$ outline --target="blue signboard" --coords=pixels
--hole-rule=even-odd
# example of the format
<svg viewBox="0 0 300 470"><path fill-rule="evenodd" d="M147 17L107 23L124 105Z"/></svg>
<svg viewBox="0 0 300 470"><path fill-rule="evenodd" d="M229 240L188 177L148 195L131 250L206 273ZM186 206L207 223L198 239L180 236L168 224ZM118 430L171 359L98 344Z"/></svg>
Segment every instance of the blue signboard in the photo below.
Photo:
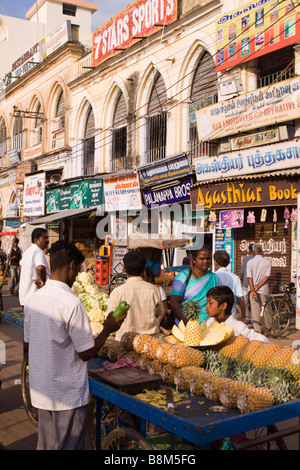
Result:
<svg viewBox="0 0 300 470"><path fill-rule="evenodd" d="M145 203L148 209L161 206L190 201L190 188L192 184L192 178L182 180L173 186L156 190L154 189L147 189L143 191L143 195Z"/></svg>
<svg viewBox="0 0 300 470"><path fill-rule="evenodd" d="M138 169L143 179L145 185L155 184L177 178L181 178L191 174L192 172L189 160L186 154L181 154L177 156L167 159L165 159L158 163L152 162L151 164L141 167Z"/></svg>

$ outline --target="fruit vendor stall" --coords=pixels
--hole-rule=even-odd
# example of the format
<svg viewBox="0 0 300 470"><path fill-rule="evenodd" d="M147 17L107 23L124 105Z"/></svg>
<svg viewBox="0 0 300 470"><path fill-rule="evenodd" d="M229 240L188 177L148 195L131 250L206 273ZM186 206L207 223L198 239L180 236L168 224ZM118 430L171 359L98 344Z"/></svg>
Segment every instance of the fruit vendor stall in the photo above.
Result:
<svg viewBox="0 0 300 470"><path fill-rule="evenodd" d="M119 419L115 422L106 437L101 436L100 429L105 429L105 420L100 424L103 409L108 402L112 407L124 410L139 419L138 442L152 449L147 431L147 423L152 423L176 438L184 439L184 444L199 449L207 449L221 441L230 447L236 446L235 439L243 433L261 428L266 431L263 436L249 441L243 436L237 448L266 448L268 441L279 448L285 448L283 437L300 432L300 426L290 427L278 432L275 424L300 416L300 354L293 347L281 347L276 344L247 339L243 336L233 336L231 328L223 323L215 322L208 326L203 322L200 326L200 339L198 345L189 345L189 327L181 322L169 335L162 334L156 337L132 332L125 333L120 341L116 341L113 335L109 337L97 356L89 362L89 378L90 390L97 403L96 422L92 422L92 429L96 437L94 444L96 448L109 449L108 445L113 445L110 435L116 440L129 434L132 442L131 430L124 429ZM80 273L72 289L83 300L95 337L102 330L109 297L100 290L89 273Z"/></svg>

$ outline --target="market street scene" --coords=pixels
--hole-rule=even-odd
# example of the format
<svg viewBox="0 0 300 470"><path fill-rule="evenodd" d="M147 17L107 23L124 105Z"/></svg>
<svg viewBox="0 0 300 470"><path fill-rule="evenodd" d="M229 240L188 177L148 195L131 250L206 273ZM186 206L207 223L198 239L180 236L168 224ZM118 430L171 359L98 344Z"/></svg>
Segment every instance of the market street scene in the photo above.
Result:
<svg viewBox="0 0 300 470"><path fill-rule="evenodd" d="M146 462L134 450L148 451L148 464L195 464L202 450L300 450L300 208L300 4L298 0L267 0L261 2L194 0L137 0L130 4L122 0L92 3L82 0L19 0L0 7L0 330L0 450L101 450L106 464L122 464L122 451L131 451L133 467Z"/></svg>

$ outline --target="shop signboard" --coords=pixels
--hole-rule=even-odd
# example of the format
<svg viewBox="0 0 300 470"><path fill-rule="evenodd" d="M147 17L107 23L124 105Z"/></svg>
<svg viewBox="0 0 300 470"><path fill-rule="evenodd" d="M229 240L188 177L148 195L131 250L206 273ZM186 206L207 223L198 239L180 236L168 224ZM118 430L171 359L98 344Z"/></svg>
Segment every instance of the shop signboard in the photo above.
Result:
<svg viewBox="0 0 300 470"><path fill-rule="evenodd" d="M182 154L168 159L165 159L161 162L152 163L139 168L139 171L145 185L155 184L186 176L192 173L192 171L189 160L186 154Z"/></svg>
<svg viewBox="0 0 300 470"><path fill-rule="evenodd" d="M33 218L39 216L44 215L45 211L45 185L46 177L44 172L39 173L25 177L24 182L23 208L23 216Z"/></svg>
<svg viewBox="0 0 300 470"><path fill-rule="evenodd" d="M87 180L71 183L71 184L46 191L46 213L48 214L69 209L85 209L85 208L101 206L103 203L103 179L93 179L91 180Z"/></svg>
<svg viewBox="0 0 300 470"><path fill-rule="evenodd" d="M246 62L296 43L300 41L300 28L299 21L300 7L299 3L292 0L287 0L283 2L275 0L261 0L257 2L249 2L216 18L216 71L219 72Z"/></svg>
<svg viewBox="0 0 300 470"><path fill-rule="evenodd" d="M257 133L253 134L249 134L242 136L232 138L230 141L231 150L234 151L244 148L254 147L260 145L272 144L276 142L279 142L280 138L280 132L279 128L274 128L276 129L271 129ZM285 132L287 138L288 138L286 126L282 126Z"/></svg>
<svg viewBox="0 0 300 470"><path fill-rule="evenodd" d="M178 183L169 187L165 187L160 189L158 188L147 189L143 191L143 195L144 199L147 209L168 205L190 201L190 188L192 184L192 179L188 178L177 182Z"/></svg>
<svg viewBox="0 0 300 470"><path fill-rule="evenodd" d="M124 272L124 268L123 259L128 250L127 248L119 247L114 246L112 250L111 265L111 272L114 273L122 273Z"/></svg>
<svg viewBox="0 0 300 470"><path fill-rule="evenodd" d="M40 156L42 153L42 145L40 144L38 144L24 150L24 160L30 159Z"/></svg>
<svg viewBox="0 0 300 470"><path fill-rule="evenodd" d="M241 173L245 175L292 168L298 167L300 163L300 143L296 141L288 141L261 147L242 150L238 152L232 152L215 158L209 157L205 157L194 160L196 177L197 181L202 181L237 176Z"/></svg>
<svg viewBox="0 0 300 470"><path fill-rule="evenodd" d="M139 178L136 172L131 174L121 175L104 178L104 190L105 210L109 212L136 210L140 210L142 207Z"/></svg>
<svg viewBox="0 0 300 470"><path fill-rule="evenodd" d="M154 33L177 19L177 0L137 0L121 12L95 31L93 33L92 65L97 66L106 59L116 54L135 43L141 39Z"/></svg>
<svg viewBox="0 0 300 470"><path fill-rule="evenodd" d="M272 178L264 180L254 180L230 181L217 184L197 184L191 187L191 197L192 209L217 210L242 208L247 209L256 207L273 206L287 206L292 205L296 206L297 202L297 194L300 190L300 178L296 176L287 178Z"/></svg>
<svg viewBox="0 0 300 470"><path fill-rule="evenodd" d="M41 52L41 59L43 60L64 44L72 40L72 35L71 20L66 20L59 25L40 42Z"/></svg>
<svg viewBox="0 0 300 470"><path fill-rule="evenodd" d="M196 115L198 135L199 141L206 141L241 132L245 132L249 130L299 118L300 116L300 77L296 77L240 95L239 96L195 111Z"/></svg>

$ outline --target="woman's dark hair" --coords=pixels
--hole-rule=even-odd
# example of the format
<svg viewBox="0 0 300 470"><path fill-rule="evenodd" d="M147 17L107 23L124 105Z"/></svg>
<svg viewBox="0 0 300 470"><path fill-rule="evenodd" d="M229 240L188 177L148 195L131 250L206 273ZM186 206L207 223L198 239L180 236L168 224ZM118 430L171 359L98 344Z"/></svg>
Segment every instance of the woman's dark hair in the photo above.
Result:
<svg viewBox="0 0 300 470"><path fill-rule="evenodd" d="M228 253L224 250L217 250L214 254L214 259L217 263L219 265L223 267L227 267L230 262L230 258Z"/></svg>
<svg viewBox="0 0 300 470"><path fill-rule="evenodd" d="M51 270L54 271L65 266L74 260L78 266L84 262L85 258L81 251L73 244L64 240L60 240L52 244L50 250L49 249Z"/></svg>
<svg viewBox="0 0 300 470"><path fill-rule="evenodd" d="M197 249L191 249L190 253L191 253L193 261L194 260L195 260L199 252L206 251L211 252L211 248L207 245L203 245L201 248Z"/></svg>
<svg viewBox="0 0 300 470"><path fill-rule="evenodd" d="M227 286L217 286L208 290L207 294L207 298L211 297L212 298L218 303L218 306L225 302L227 303L227 307L225 313L230 316L234 301L234 295L231 289Z"/></svg>
<svg viewBox="0 0 300 470"><path fill-rule="evenodd" d="M130 275L137 276L141 276L144 270L146 264L146 260L145 256L141 253L137 251L127 252L123 259L124 266L127 274Z"/></svg>
<svg viewBox="0 0 300 470"><path fill-rule="evenodd" d="M35 240L39 239L45 232L48 233L47 229L39 227L40 228L36 228L32 231L31 238L32 243L35 243Z"/></svg>

